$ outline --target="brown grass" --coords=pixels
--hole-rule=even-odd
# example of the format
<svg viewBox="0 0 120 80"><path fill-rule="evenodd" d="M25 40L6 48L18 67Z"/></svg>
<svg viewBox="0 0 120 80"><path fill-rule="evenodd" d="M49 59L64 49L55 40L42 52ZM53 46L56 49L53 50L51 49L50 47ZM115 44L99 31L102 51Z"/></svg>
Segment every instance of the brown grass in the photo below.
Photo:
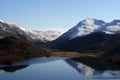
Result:
<svg viewBox="0 0 120 80"><path fill-rule="evenodd" d="M50 56L54 56L59 57L57 56L68 57L100 57L101 55L101 53L85 53L73 52L52 52L51 51Z"/></svg>

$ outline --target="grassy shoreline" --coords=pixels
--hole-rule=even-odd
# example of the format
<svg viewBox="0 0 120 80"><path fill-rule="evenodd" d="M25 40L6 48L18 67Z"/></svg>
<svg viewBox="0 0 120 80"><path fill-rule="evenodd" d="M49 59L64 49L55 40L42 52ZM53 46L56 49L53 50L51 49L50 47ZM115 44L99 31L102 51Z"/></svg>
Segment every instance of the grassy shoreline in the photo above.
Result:
<svg viewBox="0 0 120 80"><path fill-rule="evenodd" d="M100 57L101 55L101 53L85 53L73 52L51 52L50 54L51 56L60 57L58 56L65 57Z"/></svg>
<svg viewBox="0 0 120 80"><path fill-rule="evenodd" d="M38 55L34 54L30 55L25 54L20 56L21 55L14 55L16 54L12 55L14 54L8 55L1 55L0 58L0 64L13 64L17 62L29 59L39 57L52 57L50 56L59 57L100 57L100 54L92 53L85 53L71 52L50 52L44 55L42 54L36 54Z"/></svg>

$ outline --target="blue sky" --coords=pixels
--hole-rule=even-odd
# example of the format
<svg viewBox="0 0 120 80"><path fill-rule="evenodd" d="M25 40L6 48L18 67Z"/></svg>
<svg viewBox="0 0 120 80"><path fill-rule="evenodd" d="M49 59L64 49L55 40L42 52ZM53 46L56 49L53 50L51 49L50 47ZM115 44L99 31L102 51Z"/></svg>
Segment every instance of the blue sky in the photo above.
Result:
<svg viewBox="0 0 120 80"><path fill-rule="evenodd" d="M93 18L100 19L110 22L108 21L112 21L114 19L120 19L120 0L0 0L0 19L1 19L8 22L14 23L23 27L27 29L44 30L46 30L51 29L49 30L56 29L68 29L74 26L80 21L87 18Z"/></svg>

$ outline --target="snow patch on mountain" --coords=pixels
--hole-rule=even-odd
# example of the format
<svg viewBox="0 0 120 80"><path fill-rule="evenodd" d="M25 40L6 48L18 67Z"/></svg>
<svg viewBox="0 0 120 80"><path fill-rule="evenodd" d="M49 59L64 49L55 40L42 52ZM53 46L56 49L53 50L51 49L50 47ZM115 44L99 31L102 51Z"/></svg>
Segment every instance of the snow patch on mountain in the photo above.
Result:
<svg viewBox="0 0 120 80"><path fill-rule="evenodd" d="M32 38L37 40L40 39L45 42L54 40L58 38L61 34L59 31L38 31L35 30L31 31L34 35Z"/></svg>
<svg viewBox="0 0 120 80"><path fill-rule="evenodd" d="M39 41L46 42L54 40L59 37L62 33L58 31L40 31L28 30L16 25L17 24L13 24L4 22L4 24L1 20L0 23L0 36L4 35L7 36L13 36L21 38L25 38L30 41L33 42Z"/></svg>
<svg viewBox="0 0 120 80"><path fill-rule="evenodd" d="M77 24L77 25L61 36L64 37L69 37L71 39L82 36L87 35L91 33L99 31L103 29L102 26L105 25L105 22L101 20L94 19L90 18L86 19Z"/></svg>
<svg viewBox="0 0 120 80"><path fill-rule="evenodd" d="M113 34L120 33L120 20L115 20L111 22L106 24L106 27L103 31L108 34Z"/></svg>
<svg viewBox="0 0 120 80"><path fill-rule="evenodd" d="M0 22L4 23L4 21L0 19Z"/></svg>
<svg viewBox="0 0 120 80"><path fill-rule="evenodd" d="M58 31L54 31L50 30L52 31L44 31L43 33L49 37L52 39L50 40L54 40L58 38L62 33Z"/></svg>
<svg viewBox="0 0 120 80"><path fill-rule="evenodd" d="M94 19L90 18L86 19L77 24L77 25L69 30L60 37L65 38L67 38L72 39L78 37L84 36L92 33L99 32L105 32L107 34L113 34L120 33L120 20L115 20L111 22L107 23L101 20Z"/></svg>
<svg viewBox="0 0 120 80"><path fill-rule="evenodd" d="M120 31L120 26L114 25L113 26L109 26L105 29L108 31L113 32Z"/></svg>

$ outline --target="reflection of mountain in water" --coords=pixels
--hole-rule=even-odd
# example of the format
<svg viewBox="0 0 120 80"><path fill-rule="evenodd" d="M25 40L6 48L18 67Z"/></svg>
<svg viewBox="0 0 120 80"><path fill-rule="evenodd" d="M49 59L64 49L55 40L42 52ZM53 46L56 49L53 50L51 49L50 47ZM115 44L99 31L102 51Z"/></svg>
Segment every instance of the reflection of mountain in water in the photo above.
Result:
<svg viewBox="0 0 120 80"><path fill-rule="evenodd" d="M102 74L102 72L97 71L92 68L87 66L84 64L80 62L77 62L76 60L76 62L71 59L66 59L68 60L65 60L68 64L77 70L77 71L86 76L90 76L89 77L94 75L97 74Z"/></svg>
<svg viewBox="0 0 120 80"><path fill-rule="evenodd" d="M107 67L105 71L105 67L103 71L102 69L100 70L101 69L98 70L95 69L96 67L93 68L93 66L95 66L95 64L94 62L94 65L90 65L89 66L80 62L81 61L77 61L70 59L66 59L68 60L65 60L69 65L76 69L79 73L88 77L95 78L120 78L119 75L120 77L120 71L113 71L109 69L108 71ZM99 68L101 67L101 68L104 67L100 65L104 65L102 64L98 65L96 65L97 66L101 66ZM99 64L98 62L97 64ZM91 68L91 66L92 66L92 67ZM98 69L98 68L97 68L97 69Z"/></svg>
<svg viewBox="0 0 120 80"><path fill-rule="evenodd" d="M8 72L16 72L14 71L19 70L27 67L27 65L20 65L18 66L12 66L4 67L0 67L0 72L5 72L3 71Z"/></svg>
<svg viewBox="0 0 120 80"><path fill-rule="evenodd" d="M118 66L111 64L111 62L101 57L93 57L95 58L89 57L80 57L82 58L77 58L71 59L78 62L81 62L86 65L89 66L94 69L99 71L112 70L118 70L116 71L120 70L120 66Z"/></svg>
<svg viewBox="0 0 120 80"><path fill-rule="evenodd" d="M55 60L66 59L65 57L48 57L50 58L45 57L41 57L39 58L35 58L27 60L22 61L14 64L8 65L2 65L1 63L0 68L0 73L5 72L3 71L8 72L15 72L17 70L23 69L29 66L30 65L36 64L40 64L50 62Z"/></svg>
<svg viewBox="0 0 120 80"><path fill-rule="evenodd" d="M5 72L15 72L16 70L20 70L25 68L29 66L30 65L32 65L38 63L40 64L45 63L47 64L47 62L57 60L65 59L64 61L79 72L80 74L81 76L81 74L91 78L99 78L103 79L108 78L120 78L119 75L120 77L120 71L116 70L118 71L113 71L115 70L111 68L113 67L109 67L109 63L108 65L107 62L106 62L102 60L102 61L99 59L92 59L86 58L88 59L79 58L69 59L62 57L64 58L58 57L52 57L48 58L42 57L44 58L36 58L29 60L24 61L11 65L0 65L0 73ZM61 67L57 67L53 66L56 64L53 63L49 65L52 65L53 69L54 67L60 69L61 69ZM48 64L47 67L48 68L50 68ZM62 65L64 64L59 64ZM40 66L39 67L40 69Z"/></svg>

